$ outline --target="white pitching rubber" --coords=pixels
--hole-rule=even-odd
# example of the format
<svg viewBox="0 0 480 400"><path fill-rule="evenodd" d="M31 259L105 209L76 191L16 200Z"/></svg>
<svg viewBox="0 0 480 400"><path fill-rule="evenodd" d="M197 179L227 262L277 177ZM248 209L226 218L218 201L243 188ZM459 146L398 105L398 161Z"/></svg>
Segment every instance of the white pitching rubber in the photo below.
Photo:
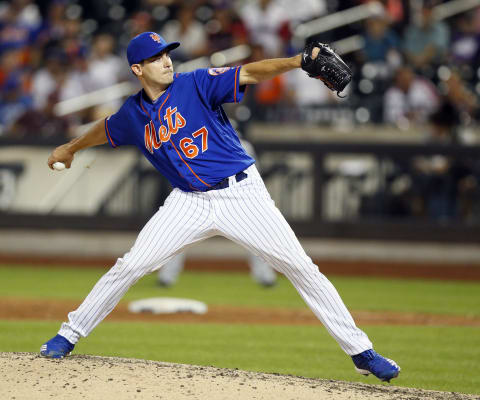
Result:
<svg viewBox="0 0 480 400"><path fill-rule="evenodd" d="M66 167L64 163L60 162L56 162L52 165L55 170L60 171L64 170Z"/></svg>

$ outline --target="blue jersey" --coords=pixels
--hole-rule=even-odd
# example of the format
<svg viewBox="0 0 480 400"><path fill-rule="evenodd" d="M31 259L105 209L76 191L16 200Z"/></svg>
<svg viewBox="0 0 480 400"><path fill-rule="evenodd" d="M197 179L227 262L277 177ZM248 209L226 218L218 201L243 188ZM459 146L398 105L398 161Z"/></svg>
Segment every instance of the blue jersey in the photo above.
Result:
<svg viewBox="0 0 480 400"><path fill-rule="evenodd" d="M222 107L223 103L241 101L246 86L239 86L240 67L200 69L189 73L175 74L173 81L164 93L153 104L143 90L128 98L118 112L105 119L105 127L106 135L111 146L136 145L157 170L169 180L173 187L177 187L185 191L204 191L227 177L242 171L254 163L254 159L249 156L243 148Z"/></svg>

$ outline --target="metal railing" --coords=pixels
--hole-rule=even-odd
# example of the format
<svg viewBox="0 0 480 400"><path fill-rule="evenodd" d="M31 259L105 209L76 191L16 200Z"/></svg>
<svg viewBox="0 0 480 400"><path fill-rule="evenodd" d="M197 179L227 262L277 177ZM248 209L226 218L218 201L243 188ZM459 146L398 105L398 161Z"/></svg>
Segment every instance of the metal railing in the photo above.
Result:
<svg viewBox="0 0 480 400"><path fill-rule="evenodd" d="M379 2L373 1L341 11L306 22L299 25L294 29L294 38L304 40L309 37L319 34L344 26L369 18L373 16L381 15L384 11L383 5Z"/></svg>

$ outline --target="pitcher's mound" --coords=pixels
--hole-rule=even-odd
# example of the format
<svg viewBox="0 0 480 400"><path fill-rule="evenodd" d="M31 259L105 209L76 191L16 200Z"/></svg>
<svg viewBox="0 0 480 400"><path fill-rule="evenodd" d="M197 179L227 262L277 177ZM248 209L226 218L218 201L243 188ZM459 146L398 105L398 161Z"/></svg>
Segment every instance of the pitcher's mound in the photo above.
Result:
<svg viewBox="0 0 480 400"><path fill-rule="evenodd" d="M31 353L0 353L0 400L52 399L73 400L89 399L116 400L149 399L180 400L222 400L239 399L292 400L383 399L408 400L421 399L427 400L448 399L473 399L473 396L451 393L416 390L383 385L372 385L270 374L248 372L237 370L120 358L74 355L61 360L46 359Z"/></svg>

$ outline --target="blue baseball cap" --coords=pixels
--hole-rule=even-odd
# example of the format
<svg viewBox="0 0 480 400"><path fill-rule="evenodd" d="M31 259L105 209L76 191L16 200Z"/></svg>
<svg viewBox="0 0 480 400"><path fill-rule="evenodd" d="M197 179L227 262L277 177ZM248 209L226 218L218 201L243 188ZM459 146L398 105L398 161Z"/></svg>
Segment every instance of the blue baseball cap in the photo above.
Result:
<svg viewBox="0 0 480 400"><path fill-rule="evenodd" d="M134 64L137 64L146 59L156 55L166 49L171 50L176 48L181 44L178 42L174 42L168 43L158 34L154 32L143 32L132 39L127 48L127 58L130 66Z"/></svg>

